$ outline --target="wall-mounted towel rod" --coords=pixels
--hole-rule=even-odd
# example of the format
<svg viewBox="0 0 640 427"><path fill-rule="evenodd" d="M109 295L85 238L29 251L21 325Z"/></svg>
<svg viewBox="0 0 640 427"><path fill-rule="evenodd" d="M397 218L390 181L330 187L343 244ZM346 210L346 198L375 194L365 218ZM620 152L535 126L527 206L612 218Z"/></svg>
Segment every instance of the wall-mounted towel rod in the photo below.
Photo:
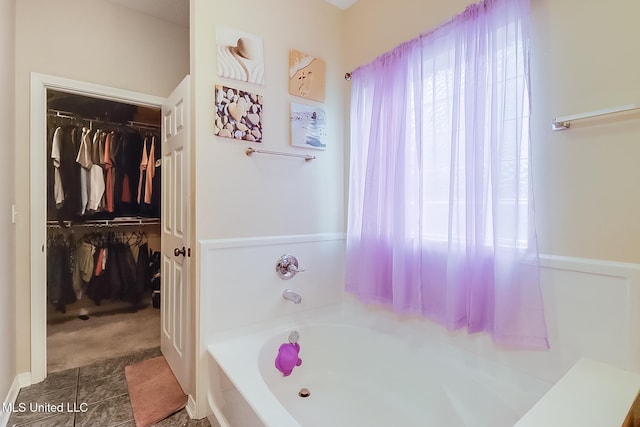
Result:
<svg viewBox="0 0 640 427"><path fill-rule="evenodd" d="M553 118L552 123L552 130L556 131L559 130L564 130L569 128L572 121L601 116L611 114L625 112L640 109L640 106L636 104L629 104L622 106L608 108L590 112Z"/></svg>
<svg viewBox="0 0 640 427"><path fill-rule="evenodd" d="M250 147L246 149L245 154L248 156L252 156L252 154L256 153L274 155L292 157L303 158L307 162L315 159L317 157L310 155L291 153L281 152L256 149Z"/></svg>

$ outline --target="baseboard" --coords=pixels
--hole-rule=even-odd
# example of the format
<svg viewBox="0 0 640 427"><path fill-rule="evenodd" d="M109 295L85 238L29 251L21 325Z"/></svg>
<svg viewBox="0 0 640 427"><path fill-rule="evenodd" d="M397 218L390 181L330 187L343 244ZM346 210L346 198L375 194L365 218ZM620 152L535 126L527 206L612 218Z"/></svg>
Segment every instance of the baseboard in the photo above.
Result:
<svg viewBox="0 0 640 427"><path fill-rule="evenodd" d="M191 394L190 396L189 394L187 403L185 408L187 412L187 413L191 419L194 419L196 415L196 403Z"/></svg>
<svg viewBox="0 0 640 427"><path fill-rule="evenodd" d="M12 407L15 402L19 392L21 388L25 387L31 384L31 373L27 372L16 375L13 381L5 399L2 405L0 412L0 426L6 426L13 411L7 409Z"/></svg>

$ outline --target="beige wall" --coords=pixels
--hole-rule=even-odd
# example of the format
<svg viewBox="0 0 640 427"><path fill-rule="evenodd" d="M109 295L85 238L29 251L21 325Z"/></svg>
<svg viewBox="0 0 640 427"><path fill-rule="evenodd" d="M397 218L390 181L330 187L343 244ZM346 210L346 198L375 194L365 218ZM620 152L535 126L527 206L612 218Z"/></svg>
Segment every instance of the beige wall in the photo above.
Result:
<svg viewBox="0 0 640 427"><path fill-rule="evenodd" d="M343 95L345 88L342 49L342 11L320 0L294 0L246 1L196 0L191 2L196 25L192 29L195 41L194 52L195 99L196 233L197 239L303 234L344 231L344 110ZM321 105L326 112L328 132L326 152L289 146L289 102L306 102L288 94L288 56L290 47L320 57L326 62L326 98ZM214 86L219 83L264 95L263 142L250 145L257 148L317 155L317 159L308 163L298 159L261 155L245 156L244 151L250 144L214 136L213 132ZM215 30L219 25L255 34L263 39L265 58L265 85L261 86L217 78L215 50Z"/></svg>
<svg viewBox="0 0 640 427"><path fill-rule="evenodd" d="M195 239L337 232L344 232L344 187L348 104L343 102L348 86L341 77L346 72L461 12L470 1L433 2L429 7L412 0L361 0L345 13L319 0L224 1L191 0L193 93L195 112ZM640 101L640 59L635 59L633 42L640 38L640 27L633 22L640 12L640 3L624 1L532 0L532 68L533 102L532 127L537 220L541 253L622 261L640 262L636 243L640 240L640 168L636 165L640 152L640 114L578 123L568 132L550 132L550 118ZM29 73L34 71L166 97L189 69L188 30L132 12L101 0L21 0L16 2L15 127L15 174L10 164L0 167L6 184L14 176L15 188L0 192L7 207L14 191L19 215L16 247L17 319L20 330L17 345L18 372L29 371L29 187ZM324 105L329 129L328 148L323 153L289 146L289 102L299 99L287 94L287 64L289 47L322 57L327 62L327 96ZM318 159L308 164L301 160L263 156L245 157L245 144L213 136L213 86L220 81L265 95L264 143L251 145L266 149L316 154ZM215 29L218 24L251 32L263 38L266 59L265 86L244 85L216 78ZM0 50L4 63L12 64L11 0L0 3L3 35ZM2 97L0 108L3 117L11 114L11 98ZM0 226L12 235L6 210L0 212ZM2 74L3 94L9 93L13 76ZM7 320L1 324L13 324L11 306L0 309ZM12 331L0 331L0 340L14 338ZM12 299L12 288L0 300ZM5 366L0 359L0 385ZM3 362L14 363L11 355Z"/></svg>
<svg viewBox="0 0 640 427"><path fill-rule="evenodd" d="M576 122L570 131L552 132L549 124L553 117L640 102L640 59L636 54L635 40L640 39L640 27L636 23L640 10L640 3L623 0L600 1L560 0L532 0L532 47L531 54L533 167L539 243L541 253L629 262L640 262L640 124L640 113L612 117L602 120ZM361 0L345 13L345 62L350 69L366 63L405 40L411 39L462 12L470 0L459 0L448 2L418 2L411 0Z"/></svg>
<svg viewBox="0 0 640 427"><path fill-rule="evenodd" d="M541 250L546 253L640 263L640 188L640 171L637 160L640 156L640 114L612 116L603 120L587 120L575 123L570 131L554 132L550 131L550 121L553 117L640 102L640 59L635 53L634 43L640 38L640 29L635 19L640 13L640 3L621 0L601 1L533 0L532 5L533 20L532 47L533 112L532 116L534 176L538 216L538 227Z"/></svg>
<svg viewBox="0 0 640 427"><path fill-rule="evenodd" d="M189 71L189 30L102 0L21 0L16 2L15 36L16 46L15 84L16 90L15 109L16 113L15 176L16 203L20 214L17 229L18 240L16 246L17 283L21 284L17 289L16 302L17 316L16 321L19 328L17 347L18 372L29 371L30 350L29 333L30 324L29 263L30 246L29 231L29 94L30 72L36 72L164 97L168 95Z"/></svg>
<svg viewBox="0 0 640 427"><path fill-rule="evenodd" d="M462 12L467 5L474 2L467 0L432 1L398 0L391 1L385 0L359 0L356 4L347 10L344 15L344 39L343 43L346 67L351 70L372 60L378 56L405 41L415 38L419 34L435 27L441 23Z"/></svg>
<svg viewBox="0 0 640 427"><path fill-rule="evenodd" d="M0 270L2 274L0 289L0 340L4 349L0 354L0 399L4 399L8 392L16 373L16 355L13 350L16 342L15 305L15 278L14 257L15 227L11 221L11 207L14 198L13 177L14 172L13 163L13 151L14 130L12 125L14 116L13 112L14 94L14 66L15 61L14 50L14 23L15 9L13 0L1 0L0 5L0 61L3 65L0 69L0 103L0 116L5 124L0 129L0 140L4 142L3 147L3 154L0 158L0 237Z"/></svg>
<svg viewBox="0 0 640 427"><path fill-rule="evenodd" d="M195 123L194 128L195 244L204 240L344 232L344 191L345 131L344 96L346 88L342 50L343 12L321 0L240 0L231 2L220 0L191 0L192 68ZM214 87L217 83L263 95L263 143L240 142L214 135ZM265 62L265 85L258 85L217 78L216 31L218 25L254 34L263 39ZM288 94L289 49L294 49L322 58L326 64L326 94L324 103L315 103ZM290 146L289 108L291 101L323 107L327 120L327 149L323 151ZM210 295L224 298L235 285L224 277L225 273L212 267L206 258L208 252L204 250L195 259L203 258L203 265L196 265L196 273L201 274L196 307L203 307L197 319L207 319L207 308L226 303L208 299ZM249 258L243 257L238 262L246 268L233 277L252 278L252 270L259 271L259 259L269 250L265 238L262 245L245 251ZM243 153L248 146L269 150L316 155L317 159L307 163L301 159L256 154L249 158ZM201 353L211 332L219 329L233 319L215 323L205 322L197 326L200 345L195 347L196 360L204 361ZM206 376L199 371L196 378L200 411L206 411ZM251 310L251 298L235 303L227 298L237 312ZM298 253L304 266L324 259L322 253L317 260ZM252 281L254 288L270 281L269 276ZM252 291L251 285L240 284L239 293ZM330 298L331 292L326 292L315 303ZM301 245L287 244L295 253ZM247 313L246 319L254 318L256 313ZM260 313L271 310L261 306ZM283 253L274 255L273 262ZM202 271L214 271L209 276ZM200 369L206 371L206 366L200 364Z"/></svg>

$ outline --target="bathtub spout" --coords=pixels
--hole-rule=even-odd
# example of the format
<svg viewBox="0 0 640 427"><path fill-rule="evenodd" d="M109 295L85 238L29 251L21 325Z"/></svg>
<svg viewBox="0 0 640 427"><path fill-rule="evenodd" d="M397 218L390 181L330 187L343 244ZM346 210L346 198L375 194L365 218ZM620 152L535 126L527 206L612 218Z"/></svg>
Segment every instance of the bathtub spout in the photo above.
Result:
<svg viewBox="0 0 640 427"><path fill-rule="evenodd" d="M299 294L290 289L285 289L282 295L284 299L292 301L296 304L300 304L302 300L302 296Z"/></svg>

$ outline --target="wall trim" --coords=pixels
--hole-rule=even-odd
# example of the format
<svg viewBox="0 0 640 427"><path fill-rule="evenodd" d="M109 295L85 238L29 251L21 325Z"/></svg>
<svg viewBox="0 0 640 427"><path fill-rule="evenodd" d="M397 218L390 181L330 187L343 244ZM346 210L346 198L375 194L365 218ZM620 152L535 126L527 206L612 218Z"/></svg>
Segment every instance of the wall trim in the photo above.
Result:
<svg viewBox="0 0 640 427"><path fill-rule="evenodd" d="M196 405L196 404L195 400L191 394L189 394L187 403L185 407L187 413L191 419L195 419L197 414Z"/></svg>
<svg viewBox="0 0 640 427"><path fill-rule="evenodd" d="M319 241L346 240L346 233L319 233L317 234L291 235L283 235L255 237L220 239L214 239L200 240L200 246L209 249L236 248L240 247L261 246L281 244L303 243Z"/></svg>
<svg viewBox="0 0 640 427"><path fill-rule="evenodd" d="M540 267L564 270L581 271L596 274L628 277L629 273L640 274L640 264L614 261L606 260L546 254L540 254L539 258L540 262Z"/></svg>
<svg viewBox="0 0 640 427"><path fill-rule="evenodd" d="M14 378L3 404L5 408L10 404L14 404L21 388L25 387L31 384L31 375L30 371L25 373L17 374ZM7 425L12 412L2 410L4 411L0 411L0 425Z"/></svg>
<svg viewBox="0 0 640 427"><path fill-rule="evenodd" d="M623 335L627 347L625 351L626 359L622 363L618 363L618 367L640 373L640 309L640 264L607 260L554 255L550 254L540 254L540 269L570 273L583 274L572 282L578 292L585 285L587 292L593 292L594 288L582 280L590 276L601 283L618 283L625 287L624 301L616 308L619 313L625 313L628 318L626 325L616 332ZM584 336L580 338L573 336L568 340L578 343L585 348L589 348L589 338ZM593 319L606 314L595 311L589 314ZM548 285L547 291L553 292L554 286ZM599 351L595 353L602 356L607 354ZM618 291L618 288L612 287L612 291ZM602 289L598 292L608 292ZM591 293L591 299L595 298Z"/></svg>

